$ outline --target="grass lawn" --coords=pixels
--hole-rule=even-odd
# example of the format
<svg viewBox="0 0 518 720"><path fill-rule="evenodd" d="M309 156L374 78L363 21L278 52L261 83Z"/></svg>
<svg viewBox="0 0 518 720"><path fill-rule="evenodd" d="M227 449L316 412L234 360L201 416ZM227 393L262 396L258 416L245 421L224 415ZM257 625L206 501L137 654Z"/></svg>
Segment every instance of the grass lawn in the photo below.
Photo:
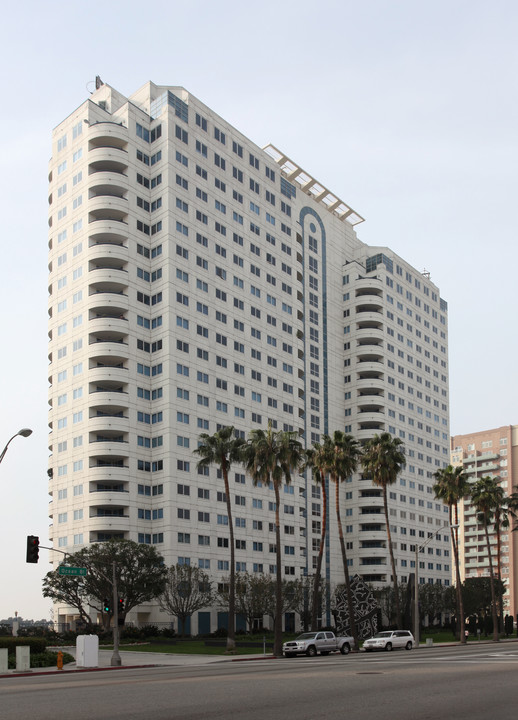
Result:
<svg viewBox="0 0 518 720"><path fill-rule="evenodd" d="M186 640L173 645L159 643L139 644L127 644L121 643L119 647L120 651L139 652L147 652L173 654L184 654L225 656L225 646L217 646L217 647L205 645L204 640ZM254 654L263 655L263 647L236 647L235 655L250 655ZM100 649L107 650L113 649L113 645L107 646L103 645ZM271 655L271 647L266 646L266 655Z"/></svg>

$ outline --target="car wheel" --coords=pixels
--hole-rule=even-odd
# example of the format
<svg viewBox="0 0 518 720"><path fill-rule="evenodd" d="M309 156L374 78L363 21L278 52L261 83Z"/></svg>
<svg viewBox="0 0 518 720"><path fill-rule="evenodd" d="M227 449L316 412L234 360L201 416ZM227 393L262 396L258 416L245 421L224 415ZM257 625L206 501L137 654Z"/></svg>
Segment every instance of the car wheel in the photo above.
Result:
<svg viewBox="0 0 518 720"><path fill-rule="evenodd" d="M391 644L390 642L385 645L385 650L388 651L392 651L392 642Z"/></svg>
<svg viewBox="0 0 518 720"><path fill-rule="evenodd" d="M344 643L341 647L340 650L341 654L345 655L349 653L350 651L350 647L348 643Z"/></svg>
<svg viewBox="0 0 518 720"><path fill-rule="evenodd" d="M306 652L306 656L311 657L315 657L317 653L316 648L315 646L311 646L307 648Z"/></svg>
<svg viewBox="0 0 518 720"><path fill-rule="evenodd" d="M412 642L410 641L408 641L405 647L406 650L411 650L413 646L412 647Z"/></svg>

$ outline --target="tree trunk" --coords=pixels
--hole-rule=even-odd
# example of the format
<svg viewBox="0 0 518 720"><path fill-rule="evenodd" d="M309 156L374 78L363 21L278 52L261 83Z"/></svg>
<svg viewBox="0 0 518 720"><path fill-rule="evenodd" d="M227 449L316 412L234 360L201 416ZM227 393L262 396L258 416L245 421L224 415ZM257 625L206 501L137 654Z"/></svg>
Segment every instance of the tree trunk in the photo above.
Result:
<svg viewBox="0 0 518 720"><path fill-rule="evenodd" d="M235 550L234 533L231 501L228 478L228 469L225 461L222 461L221 466L224 481L228 520L230 541L230 565L229 588L228 625L227 643L226 650L229 653L234 653L236 648L235 639Z"/></svg>
<svg viewBox="0 0 518 720"><path fill-rule="evenodd" d="M402 629L402 622L398 587L396 570L394 557L391 539L391 535L388 510L387 491L386 486L383 486L383 493L384 509L386 521L386 527L387 537L390 555L393 579L394 593L396 608L396 621L398 629Z"/></svg>
<svg viewBox="0 0 518 720"><path fill-rule="evenodd" d="M466 644L464 611L460 573L459 561L457 528L450 528L456 570L456 592L458 612L459 639L462 644ZM450 505L450 527L452 526L452 509ZM457 509L457 505L455 505L455 511L456 517L458 516Z"/></svg>
<svg viewBox="0 0 518 720"><path fill-rule="evenodd" d="M500 514L497 510L495 513L495 520L494 524L495 528L497 543L497 578L501 581L501 537ZM503 593L499 591L498 595L499 617L499 632L504 633L504 622L503 599Z"/></svg>
<svg viewBox="0 0 518 720"><path fill-rule="evenodd" d="M494 576L491 553L490 542L487 524L487 517L484 513L484 528L488 553L490 577L490 582L492 602L493 633L493 641L498 643L499 639L498 626L497 609L494 580Z"/></svg>
<svg viewBox="0 0 518 720"><path fill-rule="evenodd" d="M358 636L355 615L355 610L353 600L348 568L346 550L341 519L339 500L339 486L340 481L338 477L335 477L335 499L337 522L342 556L346 590L349 617L350 629L351 634L354 640L354 647L356 651L359 650Z"/></svg>
<svg viewBox="0 0 518 720"><path fill-rule="evenodd" d="M323 495L323 511L321 537L317 562L317 566L315 571L313 593L311 619L311 628L314 632L318 629L317 625L318 617L318 603L321 573L322 561L325 544L327 516L327 496L324 473L321 470L321 484Z"/></svg>
<svg viewBox="0 0 518 720"><path fill-rule="evenodd" d="M274 645L273 654L277 657L282 657L282 612L283 608L282 599L281 547L280 524L280 513L279 509L280 503L280 496L278 483L274 482L276 505L275 517L276 535L276 592L274 630Z"/></svg>

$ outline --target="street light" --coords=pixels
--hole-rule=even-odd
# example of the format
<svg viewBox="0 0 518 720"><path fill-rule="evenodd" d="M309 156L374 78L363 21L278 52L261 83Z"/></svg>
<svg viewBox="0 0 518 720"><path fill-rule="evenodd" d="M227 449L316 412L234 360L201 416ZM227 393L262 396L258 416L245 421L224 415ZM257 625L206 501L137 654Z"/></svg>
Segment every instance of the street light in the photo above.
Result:
<svg viewBox="0 0 518 720"><path fill-rule="evenodd" d="M18 436L27 437L32 434L32 430L28 428L23 428L10 438L0 455L0 464L4 458L10 443L14 438Z"/></svg>
<svg viewBox="0 0 518 720"><path fill-rule="evenodd" d="M436 537L439 532L443 531L446 526L442 526L427 538L425 542L420 545L415 544L415 576L414 599L414 636L417 646L419 646L419 608L418 591L419 587L418 572L419 567L418 562L419 552L424 549L424 547ZM450 525L450 533L452 527Z"/></svg>

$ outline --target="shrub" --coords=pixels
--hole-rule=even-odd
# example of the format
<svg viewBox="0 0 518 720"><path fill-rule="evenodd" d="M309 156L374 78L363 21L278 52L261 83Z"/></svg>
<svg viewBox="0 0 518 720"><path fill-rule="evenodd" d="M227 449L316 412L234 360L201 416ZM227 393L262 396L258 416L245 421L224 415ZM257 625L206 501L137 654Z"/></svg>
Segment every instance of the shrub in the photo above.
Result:
<svg viewBox="0 0 518 720"><path fill-rule="evenodd" d="M58 653L53 651L48 651L44 652L31 654L30 659L30 668L57 667L57 657ZM8 665L9 669L15 669L16 665L16 659L14 655L9 655L8 660ZM69 663L74 662L74 658L70 654L63 652L63 661L64 665Z"/></svg>
<svg viewBox="0 0 518 720"><path fill-rule="evenodd" d="M16 646L29 646L30 648L31 654L38 654L46 651L47 641L45 638L33 638L6 637L2 636L0 639L0 648L8 648L8 655L16 655Z"/></svg>

